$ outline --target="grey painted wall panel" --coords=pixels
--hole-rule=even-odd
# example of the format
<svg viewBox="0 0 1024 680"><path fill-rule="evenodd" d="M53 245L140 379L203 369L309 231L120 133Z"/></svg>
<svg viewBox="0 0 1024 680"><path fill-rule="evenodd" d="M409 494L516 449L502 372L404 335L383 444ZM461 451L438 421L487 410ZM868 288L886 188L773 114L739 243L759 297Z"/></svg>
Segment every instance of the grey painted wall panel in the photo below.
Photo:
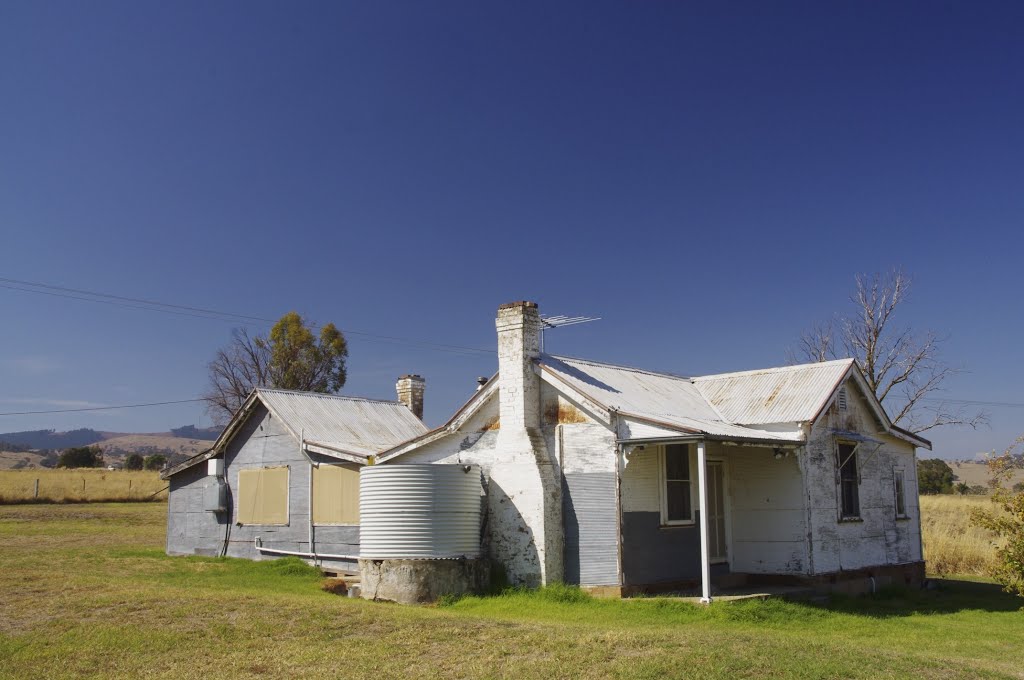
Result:
<svg viewBox="0 0 1024 680"><path fill-rule="evenodd" d="M623 514L623 566L625 585L646 585L700 578L700 534L696 525L682 527L662 528L660 512L629 512Z"/></svg>
<svg viewBox="0 0 1024 680"><path fill-rule="evenodd" d="M215 554L221 549L227 516L202 511L202 493L208 483L205 466L200 465L171 477L168 504L168 518L166 551L170 554Z"/></svg>
<svg viewBox="0 0 1024 680"><path fill-rule="evenodd" d="M618 559L616 509L615 502L616 482L615 473L566 473L563 478L563 516L565 524L565 577L567 582L585 585L618 585Z"/></svg>
<svg viewBox="0 0 1024 680"><path fill-rule="evenodd" d="M562 480L562 510L564 526L564 566L566 582L584 585L619 585L618 546L618 529L616 499L616 449L613 435L605 426L581 423L560 425ZM554 439L560 435L555 430Z"/></svg>

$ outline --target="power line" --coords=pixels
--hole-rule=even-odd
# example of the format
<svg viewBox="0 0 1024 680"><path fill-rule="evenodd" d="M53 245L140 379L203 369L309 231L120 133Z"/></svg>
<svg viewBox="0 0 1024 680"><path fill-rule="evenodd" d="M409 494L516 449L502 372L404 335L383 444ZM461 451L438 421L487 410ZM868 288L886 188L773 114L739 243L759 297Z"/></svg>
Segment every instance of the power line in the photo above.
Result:
<svg viewBox="0 0 1024 680"><path fill-rule="evenodd" d="M209 309L205 308L100 292L4 277L0 277L0 288L23 292L104 304L126 308L173 314L190 317L225 321L245 325L263 324L272 325L277 321L268 318ZM484 354L493 355L496 350L427 341L379 334L351 329L341 329L344 334L358 336L373 341L379 341L472 356ZM313 328L321 328L319 324L313 324Z"/></svg>
<svg viewBox="0 0 1024 680"><path fill-rule="evenodd" d="M0 416L14 416L44 414L52 414L76 412L95 411L114 410L145 407L200 402L206 401L205 399L195 398L194 399L176 400L136 404L66 409L11 412L0 413Z"/></svg>
<svg viewBox="0 0 1024 680"><path fill-rule="evenodd" d="M1003 402L959 399L924 398L920 401L926 401L965 405L990 406L997 407L1020 408L1024 408L1024 403Z"/></svg>

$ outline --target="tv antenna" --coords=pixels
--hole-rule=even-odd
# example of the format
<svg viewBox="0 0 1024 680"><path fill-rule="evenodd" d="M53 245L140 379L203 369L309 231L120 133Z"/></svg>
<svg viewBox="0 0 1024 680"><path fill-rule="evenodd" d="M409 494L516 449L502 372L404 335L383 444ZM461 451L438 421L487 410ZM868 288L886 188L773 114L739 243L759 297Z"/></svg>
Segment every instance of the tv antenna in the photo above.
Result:
<svg viewBox="0 0 1024 680"><path fill-rule="evenodd" d="M555 315L551 316L541 316L541 352L544 352L545 338L545 333L547 330L596 321L601 319L599 317L579 316L571 317L563 315Z"/></svg>

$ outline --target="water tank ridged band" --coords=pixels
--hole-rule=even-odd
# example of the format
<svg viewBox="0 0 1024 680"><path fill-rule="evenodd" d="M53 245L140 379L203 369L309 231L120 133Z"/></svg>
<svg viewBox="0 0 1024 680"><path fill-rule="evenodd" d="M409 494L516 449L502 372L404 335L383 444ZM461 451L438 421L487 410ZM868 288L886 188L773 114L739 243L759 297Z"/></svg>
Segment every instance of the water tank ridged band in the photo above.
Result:
<svg viewBox="0 0 1024 680"><path fill-rule="evenodd" d="M476 558L480 556L481 492L480 467L471 465L395 465L366 466L360 470L360 557L364 559L435 559Z"/></svg>

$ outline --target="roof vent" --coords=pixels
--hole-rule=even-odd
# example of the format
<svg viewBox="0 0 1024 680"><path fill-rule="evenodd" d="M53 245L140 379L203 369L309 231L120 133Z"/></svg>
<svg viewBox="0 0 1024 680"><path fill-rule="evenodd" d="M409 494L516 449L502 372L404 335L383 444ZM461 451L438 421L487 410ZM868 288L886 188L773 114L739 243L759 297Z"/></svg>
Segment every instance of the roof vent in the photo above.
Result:
<svg viewBox="0 0 1024 680"><path fill-rule="evenodd" d="M837 396L836 403L839 411L846 411L848 406L847 399L847 391L845 387L839 389Z"/></svg>

